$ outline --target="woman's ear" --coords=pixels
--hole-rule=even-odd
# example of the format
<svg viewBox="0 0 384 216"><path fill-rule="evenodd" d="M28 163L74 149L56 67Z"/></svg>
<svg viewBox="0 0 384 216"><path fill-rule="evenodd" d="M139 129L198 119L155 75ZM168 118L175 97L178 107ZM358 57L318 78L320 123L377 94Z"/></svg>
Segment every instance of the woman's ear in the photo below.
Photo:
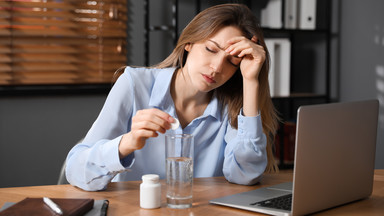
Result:
<svg viewBox="0 0 384 216"><path fill-rule="evenodd" d="M186 44L184 49L188 52L190 52L192 45L191 43L188 43Z"/></svg>

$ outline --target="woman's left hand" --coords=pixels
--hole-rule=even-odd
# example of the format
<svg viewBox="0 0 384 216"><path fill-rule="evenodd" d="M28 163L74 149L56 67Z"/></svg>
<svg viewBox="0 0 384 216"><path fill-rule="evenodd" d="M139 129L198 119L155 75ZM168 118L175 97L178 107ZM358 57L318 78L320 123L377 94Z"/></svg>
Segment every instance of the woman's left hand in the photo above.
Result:
<svg viewBox="0 0 384 216"><path fill-rule="evenodd" d="M241 36L242 37L235 37L229 40L228 42L230 45L225 51L231 55L236 56L242 58L240 65L240 69L242 73L243 79L250 81L258 81L259 73L265 61L266 57L266 53L262 45L257 44L258 39L254 35L250 40L245 37Z"/></svg>

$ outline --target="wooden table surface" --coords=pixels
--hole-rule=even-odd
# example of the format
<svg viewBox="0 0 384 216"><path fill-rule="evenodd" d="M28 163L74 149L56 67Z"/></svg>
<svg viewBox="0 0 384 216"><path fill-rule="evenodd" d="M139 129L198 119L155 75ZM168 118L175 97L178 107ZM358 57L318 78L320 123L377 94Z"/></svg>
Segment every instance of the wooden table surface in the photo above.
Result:
<svg viewBox="0 0 384 216"><path fill-rule="evenodd" d="M246 186L228 183L223 177L201 178L195 178L194 181L193 207L188 209L171 209L166 207L165 190L165 183L162 179L162 204L161 208L151 210L141 209L139 205L139 186L142 181L117 182L111 183L105 191L93 192L88 192L69 185L60 185L38 186L24 187L0 188L0 207L6 202L17 202L27 197L41 197L45 196L53 198L80 198L107 199L110 201L108 211L108 215L112 216L119 215L133 215L148 216L165 215L176 216L187 215L191 216L206 215L236 215L259 215L258 213L217 205L209 204L209 200L219 197L232 194L251 190L256 188L263 187L288 181L292 181L292 170L284 170L277 174L266 174L260 184L252 186ZM384 170L375 170L374 185L374 191L370 198L366 199L318 213L318 215L384 215Z"/></svg>

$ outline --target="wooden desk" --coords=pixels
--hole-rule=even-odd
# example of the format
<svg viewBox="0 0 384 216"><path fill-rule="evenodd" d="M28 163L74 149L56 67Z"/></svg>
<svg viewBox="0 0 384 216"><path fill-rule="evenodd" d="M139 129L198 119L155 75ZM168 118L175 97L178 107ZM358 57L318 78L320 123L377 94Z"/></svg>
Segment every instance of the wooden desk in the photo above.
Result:
<svg viewBox="0 0 384 216"><path fill-rule="evenodd" d="M209 200L214 198L250 190L257 188L288 181L292 181L292 171L282 171L278 174L271 174L265 175L260 185L250 186L245 186L228 183L223 177L205 178L198 178L194 179L194 200L193 207L189 209L179 210L167 208L165 201L165 192L162 193L162 207L154 210L147 210L139 208L139 186L142 181L121 182L111 183L106 191L96 192L87 192L70 185L61 185L39 186L26 187L0 188L0 207L6 202L17 202L27 197L41 197L45 196L59 198L83 198L108 199L110 203L108 211L108 215L112 216L119 215L133 215L148 216L165 215L176 216L187 215L191 216L206 215L229 215L233 216L240 215L260 215L252 212L217 205L209 204ZM373 193L370 198L319 213L318 215L384 215L384 170L375 170L374 187ZM162 182L162 190L165 191L164 179Z"/></svg>

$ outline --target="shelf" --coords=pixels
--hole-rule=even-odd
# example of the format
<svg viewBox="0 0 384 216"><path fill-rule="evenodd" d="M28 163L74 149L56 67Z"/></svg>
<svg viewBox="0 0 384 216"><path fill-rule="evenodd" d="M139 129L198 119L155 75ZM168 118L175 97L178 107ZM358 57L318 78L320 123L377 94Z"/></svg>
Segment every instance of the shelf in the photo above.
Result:
<svg viewBox="0 0 384 216"><path fill-rule="evenodd" d="M319 99L323 98L326 99L328 95L324 94L306 93L292 93L288 96L275 96L271 98L276 99Z"/></svg>
<svg viewBox="0 0 384 216"><path fill-rule="evenodd" d="M269 32L274 33L272 32L279 33L317 33L328 34L329 32L329 30L327 29L293 29L279 28L281 29L270 28L262 27L262 28L264 32Z"/></svg>
<svg viewBox="0 0 384 216"><path fill-rule="evenodd" d="M287 96L276 96L272 97L273 102L281 117L282 123L291 120L295 120L297 116L297 110L299 106L320 103L328 103L330 99L330 48L332 32L331 31L331 0L325 1L316 1L319 5L318 9L319 21L316 25L317 29L300 29L272 28L262 27L264 38L289 38L291 43L290 86L291 94ZM148 0L146 0L145 22L146 26L145 48L146 64L149 62L149 32L154 31L168 31L177 30L168 25L152 26L149 23L149 14ZM178 15L178 0L172 0L174 7L173 14L174 26L177 27ZM280 169L292 168L293 164L286 161L282 157L278 159ZM276 144L283 150L284 145L283 139L285 135L281 128L278 132L281 137L281 142ZM200 0L195 0L196 11L200 13L202 6ZM252 9L253 1L242 1ZM256 14L261 8L253 8ZM228 3L233 1L219 1L222 3ZM314 92L322 92L320 93L312 93Z"/></svg>

